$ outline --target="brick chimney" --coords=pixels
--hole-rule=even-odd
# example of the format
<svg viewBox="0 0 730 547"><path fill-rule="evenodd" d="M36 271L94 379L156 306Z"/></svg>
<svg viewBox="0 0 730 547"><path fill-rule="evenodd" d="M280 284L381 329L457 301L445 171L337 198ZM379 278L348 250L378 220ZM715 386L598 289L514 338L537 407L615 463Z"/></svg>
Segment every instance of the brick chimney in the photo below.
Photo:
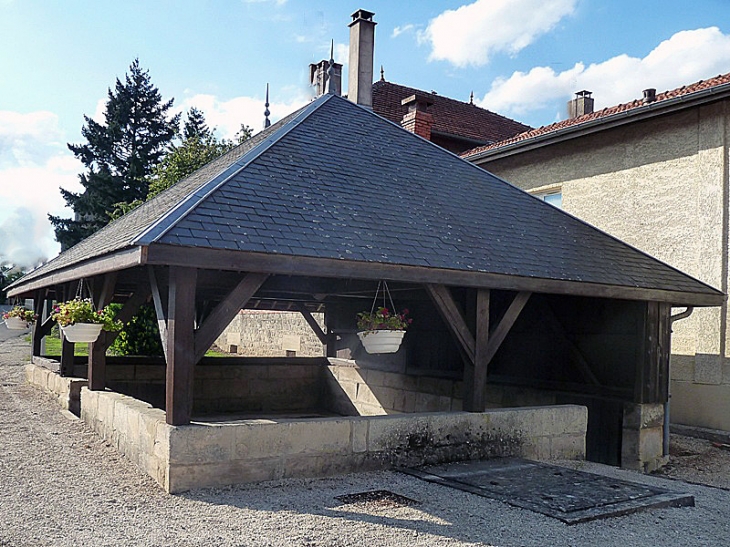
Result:
<svg viewBox="0 0 730 547"><path fill-rule="evenodd" d="M426 95L418 93L401 100L401 104L408 107L408 112L402 119L401 124L405 129L418 135L428 140L431 140L431 132L434 121L433 115L427 112L427 108L433 104L432 100Z"/></svg>
<svg viewBox="0 0 730 547"><path fill-rule="evenodd" d="M350 30L349 63L348 70L348 99L367 108L372 108L372 93L373 75L375 22L373 20L374 13L361 9L352 14L353 21L349 24Z"/></svg>
<svg viewBox="0 0 730 547"><path fill-rule="evenodd" d="M329 60L323 60L316 64L313 63L309 65L310 71L310 85L314 87L316 96L319 97L327 92L327 73L329 66ZM341 96L341 91L342 69L343 65L335 62L333 66L334 72L332 86L332 93Z"/></svg>
<svg viewBox="0 0 730 547"><path fill-rule="evenodd" d="M577 92L575 98L568 102L568 115L569 119L573 119L583 115L593 113L594 109L594 100L591 96L592 92L585 90Z"/></svg>

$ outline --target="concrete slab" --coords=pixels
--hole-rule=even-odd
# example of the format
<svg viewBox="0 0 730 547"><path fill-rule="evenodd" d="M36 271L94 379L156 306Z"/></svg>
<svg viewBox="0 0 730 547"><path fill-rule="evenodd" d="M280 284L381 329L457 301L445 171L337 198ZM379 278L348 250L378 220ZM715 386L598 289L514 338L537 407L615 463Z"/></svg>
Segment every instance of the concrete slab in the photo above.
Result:
<svg viewBox="0 0 730 547"><path fill-rule="evenodd" d="M693 496L631 482L518 458L499 458L495 459L406 469L404 472L430 482L440 484L497 500L555 518L569 524L573 524L632 513L653 508L694 506Z"/></svg>

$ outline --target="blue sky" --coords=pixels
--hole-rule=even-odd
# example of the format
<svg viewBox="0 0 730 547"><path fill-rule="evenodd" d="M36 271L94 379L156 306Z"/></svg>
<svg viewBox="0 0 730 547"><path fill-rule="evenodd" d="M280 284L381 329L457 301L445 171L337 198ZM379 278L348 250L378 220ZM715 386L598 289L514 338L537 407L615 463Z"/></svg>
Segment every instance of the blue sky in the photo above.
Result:
<svg viewBox="0 0 730 547"><path fill-rule="evenodd" d="M82 167L67 150L66 142L80 143L84 115L99 117L108 89L137 56L165 98L175 98L175 109L201 108L220 135L230 137L243 122L259 131L263 122L263 99L266 82L270 83L273 121L311 99L307 65L328 57L330 39L335 40L336 60L346 65L350 14L360 7L375 12L376 28L375 65L384 67L387 80L467 101L472 90L477 104L533 126L549 124L565 117L565 104L575 90L591 89L598 109L634 99L648 86L661 91L730 71L730 2L723 0L667 0L660 2L577 0L427 0L416 2L324 0L106 0L0 0L0 262L30 266L59 252L45 213L69 215L57 187L78 190L77 176Z"/></svg>

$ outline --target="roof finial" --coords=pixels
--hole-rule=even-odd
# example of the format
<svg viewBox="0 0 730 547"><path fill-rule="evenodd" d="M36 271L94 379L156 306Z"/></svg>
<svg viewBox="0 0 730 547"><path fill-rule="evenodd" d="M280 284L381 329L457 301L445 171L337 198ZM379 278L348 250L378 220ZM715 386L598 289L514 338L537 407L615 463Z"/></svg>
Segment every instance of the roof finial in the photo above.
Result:
<svg viewBox="0 0 730 547"><path fill-rule="evenodd" d="M470 97L469 104L474 104L473 100L474 98L474 94L473 89L470 94Z"/></svg>
<svg viewBox="0 0 730 547"><path fill-rule="evenodd" d="M381 80L381 81L385 81L384 74L384 69L382 64L381 66L380 72Z"/></svg>
<svg viewBox="0 0 730 547"><path fill-rule="evenodd" d="M269 108L270 104L269 103L269 83L267 83L266 88L265 111L264 110L265 119L264 124L264 128L268 128L271 124L269 117L270 113Z"/></svg>
<svg viewBox="0 0 730 547"><path fill-rule="evenodd" d="M334 59L333 55L334 47L334 41L332 38L331 45L331 50L328 68L327 71L327 81L326 94L334 94L335 92L333 84L333 79L335 71L334 66Z"/></svg>

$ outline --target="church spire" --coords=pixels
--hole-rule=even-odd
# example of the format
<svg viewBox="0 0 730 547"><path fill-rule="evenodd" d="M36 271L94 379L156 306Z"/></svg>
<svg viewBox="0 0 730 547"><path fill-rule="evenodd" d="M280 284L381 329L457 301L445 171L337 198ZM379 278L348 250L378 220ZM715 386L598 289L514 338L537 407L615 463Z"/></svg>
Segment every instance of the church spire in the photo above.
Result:
<svg viewBox="0 0 730 547"><path fill-rule="evenodd" d="M270 104L269 103L269 83L267 83L266 86L266 92L265 107L264 116L265 114L264 128L268 128L271 124L269 117L270 113L269 108Z"/></svg>

